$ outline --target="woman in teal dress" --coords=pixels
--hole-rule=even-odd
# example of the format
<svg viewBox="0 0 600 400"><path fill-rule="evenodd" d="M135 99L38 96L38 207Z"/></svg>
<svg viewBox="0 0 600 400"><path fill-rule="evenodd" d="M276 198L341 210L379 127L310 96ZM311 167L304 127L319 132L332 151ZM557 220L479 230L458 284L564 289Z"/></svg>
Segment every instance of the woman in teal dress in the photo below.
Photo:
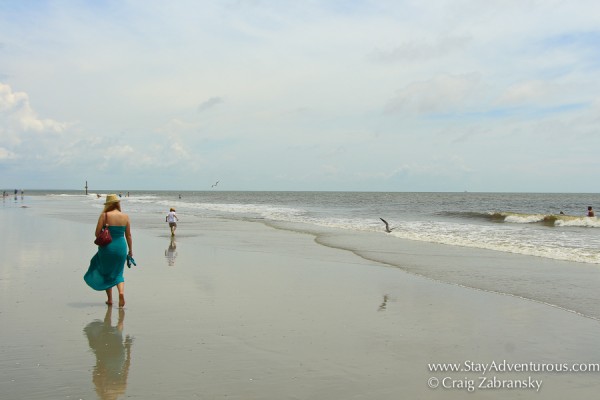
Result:
<svg viewBox="0 0 600 400"><path fill-rule="evenodd" d="M110 306L113 304L112 297L112 288L116 285L119 293L119 307L124 307L125 303L124 294L124 284L123 271L127 256L133 257L132 250L132 242L129 218L127 214L121 212L120 201L119 197L114 194L107 195L103 211L99 217L95 233L97 237L106 223L112 237L112 242L104 247L98 247L98 251L91 260L89 268L84 277L85 282L92 288L99 291L106 290L107 298L106 304Z"/></svg>

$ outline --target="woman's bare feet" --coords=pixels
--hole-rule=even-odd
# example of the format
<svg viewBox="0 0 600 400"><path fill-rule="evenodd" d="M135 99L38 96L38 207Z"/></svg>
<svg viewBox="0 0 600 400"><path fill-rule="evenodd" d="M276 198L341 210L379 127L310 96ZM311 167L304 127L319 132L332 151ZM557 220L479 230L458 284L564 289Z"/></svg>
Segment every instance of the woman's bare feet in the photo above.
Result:
<svg viewBox="0 0 600 400"><path fill-rule="evenodd" d="M123 294L119 294L119 308L123 308L125 305L125 301L124 296Z"/></svg>
<svg viewBox="0 0 600 400"><path fill-rule="evenodd" d="M108 306L112 306L113 303L112 298L112 288L108 289L106 289L107 299L108 300L104 303L107 304Z"/></svg>

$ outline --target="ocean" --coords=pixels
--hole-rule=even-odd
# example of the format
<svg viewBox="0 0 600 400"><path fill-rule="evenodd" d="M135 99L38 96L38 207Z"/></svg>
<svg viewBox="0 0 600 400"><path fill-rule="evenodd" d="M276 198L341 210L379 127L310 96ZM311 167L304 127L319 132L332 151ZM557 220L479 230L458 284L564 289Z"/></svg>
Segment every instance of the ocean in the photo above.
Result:
<svg viewBox="0 0 600 400"><path fill-rule="evenodd" d="M599 194L484 193L384 193L362 192L305 192L167 191L134 191L121 193L125 210L130 213L164 214L173 206L184 221L186 216L272 222L304 224L314 228L334 228L346 231L386 235L394 238L482 249L590 264L600 264L600 219L586 217L587 206L593 206L600 201ZM93 193L85 195L75 191L32 191L25 196L44 196L48 198L66 196L77 198L82 202L96 208L102 208L102 201ZM379 218L385 219L393 230L386 234L384 224Z"/></svg>
<svg viewBox="0 0 600 400"><path fill-rule="evenodd" d="M314 235L316 243L353 252L360 257L441 282L528 299L600 320L600 295L597 289L600 284L600 220L586 216L588 206L595 206L600 199L599 194L478 193L281 192L213 191L136 191L122 192L122 209L132 217L133 232L142 229L160 236L169 234L164 219L170 207L175 208L180 219L177 232L179 244L202 239L185 236L204 219L238 220L262 223L272 227ZM3 204L41 207L48 203L52 209L60 209L60 204L78 204L82 214L71 218L94 224L105 200L92 193L87 195L74 191L28 191L24 198L6 198ZM385 219L393 230L387 233L380 217Z"/></svg>

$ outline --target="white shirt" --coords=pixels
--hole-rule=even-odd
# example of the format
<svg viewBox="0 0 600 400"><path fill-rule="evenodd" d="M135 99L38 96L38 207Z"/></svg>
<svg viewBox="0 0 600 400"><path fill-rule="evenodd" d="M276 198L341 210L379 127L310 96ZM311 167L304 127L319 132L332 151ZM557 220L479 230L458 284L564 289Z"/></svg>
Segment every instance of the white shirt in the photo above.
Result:
<svg viewBox="0 0 600 400"><path fill-rule="evenodd" d="M172 223L176 222L176 220L178 220L177 216L175 212L172 211L168 213L167 218L167 222Z"/></svg>

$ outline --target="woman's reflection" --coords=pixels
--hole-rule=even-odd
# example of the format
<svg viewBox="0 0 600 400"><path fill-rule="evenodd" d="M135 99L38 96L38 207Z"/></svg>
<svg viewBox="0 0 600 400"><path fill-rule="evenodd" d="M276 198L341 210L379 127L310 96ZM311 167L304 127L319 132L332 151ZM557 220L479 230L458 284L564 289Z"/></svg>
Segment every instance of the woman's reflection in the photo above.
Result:
<svg viewBox="0 0 600 400"><path fill-rule="evenodd" d="M90 347L96 356L96 364L93 371L93 380L98 396L104 400L108 399L113 400L124 394L126 390L127 380L131 358L131 350L133 339L128 334L124 340L122 335L125 312L121 307L118 311L118 319L117 326L112 326L112 307L108 307L106 313L104 321L96 320L88 324L84 329L84 331L88 339Z"/></svg>
<svg viewBox="0 0 600 400"><path fill-rule="evenodd" d="M165 257L167 260L169 266L174 266L176 255L177 257L176 246L175 238L173 235L170 240L170 242L169 246L165 251Z"/></svg>

